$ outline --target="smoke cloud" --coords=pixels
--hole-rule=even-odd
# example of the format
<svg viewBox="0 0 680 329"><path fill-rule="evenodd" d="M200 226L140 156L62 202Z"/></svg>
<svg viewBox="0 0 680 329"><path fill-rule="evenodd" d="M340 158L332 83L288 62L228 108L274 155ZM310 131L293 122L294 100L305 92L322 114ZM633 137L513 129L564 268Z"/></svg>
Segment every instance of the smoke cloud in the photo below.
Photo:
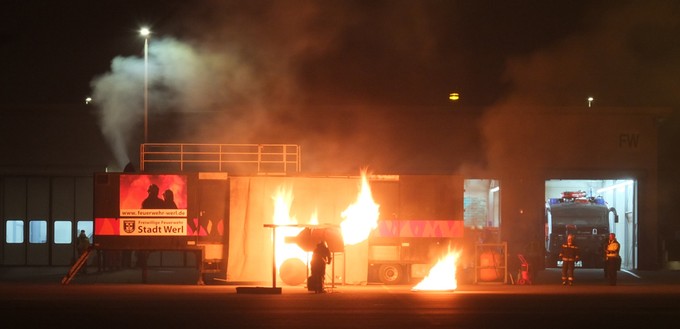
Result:
<svg viewBox="0 0 680 329"><path fill-rule="evenodd" d="M245 143L290 143L302 145L305 172L352 173L367 165L376 172L453 171L476 166L502 167L504 160L516 154L517 140L512 137L525 134L524 139L541 138L541 126L528 133L525 123L512 119L513 112L550 106L584 106L588 96L595 96L595 106L652 106L678 102L678 45L670 41L678 34L678 5L672 1L630 1L619 4L596 3L578 28L565 32L561 29L535 43L539 35L526 37L506 31L504 25L524 24L524 31L534 32L541 29L527 20L514 19L508 12L517 12L513 5L488 6L463 2L415 1L231 1L203 0L187 4L163 26L152 28L171 36L152 35L149 44L149 137L151 142ZM100 107L102 128L122 167L137 150L143 117L143 57L117 57L112 62L110 71L92 80L95 103ZM483 105L483 111L452 107L446 97L452 91L461 92L461 105ZM556 5L535 5L530 9L540 11ZM581 4L567 14L584 11L585 5ZM486 20L495 20L493 28Z"/></svg>
<svg viewBox="0 0 680 329"><path fill-rule="evenodd" d="M103 134L110 144L111 148L121 169L129 162L128 151L127 147L130 142L130 135L140 119L143 115L143 107L142 103L143 97L143 73L143 61L126 58L115 58L112 62L110 73L96 79L92 82L93 88L93 96L100 109L100 123Z"/></svg>
<svg viewBox="0 0 680 329"><path fill-rule="evenodd" d="M416 159L406 153L414 150L413 143L430 143L434 141L414 136L414 141L402 138L401 126L418 113L395 110L385 104L400 104L412 89L429 90L418 81L430 79L417 72L422 69L430 70L435 65L427 64L434 46L424 9L407 1L378 6L348 2L282 1L249 3L222 1L201 1L190 5L174 23L179 26L176 38L151 37L149 44L149 142L262 143L294 143L304 146L305 170L355 173L359 167L388 168ZM121 57L112 60L111 70L92 81L95 103L100 107L103 132L110 142L121 166L128 162L129 153L135 152L143 117L143 57ZM396 145L408 145L404 154L395 154ZM403 65L411 61L417 62L414 67ZM407 16L396 26L393 21ZM394 117L401 121L395 128Z"/></svg>
<svg viewBox="0 0 680 329"><path fill-rule="evenodd" d="M558 107L588 108L587 97L594 97L592 104L595 111L598 107L667 107L680 105L680 82L677 78L680 74L680 44L673 41L680 32L680 25L677 19L680 14L680 6L675 1L629 1L611 8L594 8L589 14L585 26L580 32L571 34L553 45L538 50L527 55L508 58L504 77L511 87L504 98L486 110L483 128L488 147L486 157L492 170L499 170L511 163L518 163L519 157L540 160L549 150L538 148L539 144L532 141L545 141L546 136L569 134L568 127L558 132L555 125L541 126L531 121L530 115L546 114ZM536 168L518 168L512 170L526 170L528 174Z"/></svg>
<svg viewBox="0 0 680 329"><path fill-rule="evenodd" d="M153 39L149 44L148 53L148 81L149 115L156 117L160 114L175 111L201 111L227 98L215 98L214 95L221 95L226 92L236 94L240 92L237 87L230 90L221 90L228 78L235 82L231 86L241 86L240 82L248 73L228 66L234 61L223 55L216 55L171 38ZM130 161L129 156L130 148L139 136L139 131L144 119L144 75L145 65L143 57L121 57L113 58L111 65L111 71L94 79L92 85L95 102L99 107L102 130L110 144L121 168ZM230 77L214 72L232 72Z"/></svg>

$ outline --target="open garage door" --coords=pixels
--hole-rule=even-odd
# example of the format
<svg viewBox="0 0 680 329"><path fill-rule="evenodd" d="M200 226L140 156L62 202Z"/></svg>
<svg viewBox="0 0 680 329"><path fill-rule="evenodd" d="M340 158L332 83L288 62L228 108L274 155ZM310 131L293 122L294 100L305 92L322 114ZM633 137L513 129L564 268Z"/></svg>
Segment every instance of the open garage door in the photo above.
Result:
<svg viewBox="0 0 680 329"><path fill-rule="evenodd" d="M620 253L623 269L637 269L637 261L638 220L637 213L637 181L629 179L585 180L551 179L546 181L545 188L546 210L545 230L546 242L546 267L559 267L558 253L561 245L565 240L565 235L573 232L582 254L582 262L580 266L588 268L602 268L603 246L610 232L615 233L621 245ZM569 200L577 200L574 206L570 206Z"/></svg>

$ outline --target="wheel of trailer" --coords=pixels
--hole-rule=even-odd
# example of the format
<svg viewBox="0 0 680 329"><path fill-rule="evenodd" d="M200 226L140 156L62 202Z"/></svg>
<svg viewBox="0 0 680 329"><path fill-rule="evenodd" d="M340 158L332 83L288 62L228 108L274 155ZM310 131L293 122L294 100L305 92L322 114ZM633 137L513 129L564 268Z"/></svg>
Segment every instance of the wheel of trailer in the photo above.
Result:
<svg viewBox="0 0 680 329"><path fill-rule="evenodd" d="M397 284L401 282L404 275L404 271L401 265L397 264L383 264L379 267L378 274L379 281L385 284Z"/></svg>

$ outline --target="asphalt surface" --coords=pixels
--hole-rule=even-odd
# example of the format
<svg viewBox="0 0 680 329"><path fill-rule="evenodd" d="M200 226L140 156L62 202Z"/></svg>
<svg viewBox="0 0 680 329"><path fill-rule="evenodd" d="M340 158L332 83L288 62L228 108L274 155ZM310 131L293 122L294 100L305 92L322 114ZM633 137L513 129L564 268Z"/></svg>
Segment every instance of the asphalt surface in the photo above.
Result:
<svg viewBox="0 0 680 329"><path fill-rule="evenodd" d="M244 284L196 285L196 274L191 271L166 269L149 271L147 284L140 283L140 272L135 270L79 275L67 286L60 283L63 273L50 269L0 268L0 309L4 318L16 320L14 328L62 327L78 325L102 328L390 328L592 328L605 326L609 328L676 328L680 321L680 271L620 272L618 286L608 286L598 270L577 270L575 286L561 286L559 270L541 271L533 285L461 283L456 291L436 292L413 292L410 285L381 285L337 286L324 294L309 293L303 286L282 286L280 294L269 294L271 286L267 284ZM245 294L243 287L252 290Z"/></svg>

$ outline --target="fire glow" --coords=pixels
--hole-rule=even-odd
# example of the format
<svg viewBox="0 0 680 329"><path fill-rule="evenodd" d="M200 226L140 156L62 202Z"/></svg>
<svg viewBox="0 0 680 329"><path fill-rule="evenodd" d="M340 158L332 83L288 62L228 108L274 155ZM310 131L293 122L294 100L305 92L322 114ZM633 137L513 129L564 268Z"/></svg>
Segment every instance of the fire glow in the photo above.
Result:
<svg viewBox="0 0 680 329"><path fill-rule="evenodd" d="M309 266L308 261L311 255L295 243L288 243L288 238L296 238L303 230L299 225L297 218L291 214L291 207L294 199L292 190L280 186L272 198L274 202L273 222L277 226L275 246L275 259L277 272L281 273L281 264L292 258L298 259ZM374 202L366 172L362 171L360 190L354 203L350 204L341 214L343 220L340 224L340 228L344 245L354 245L367 240L372 230L376 228L379 215L379 205ZM318 225L318 216L316 212L310 216L309 222L305 225Z"/></svg>
<svg viewBox="0 0 680 329"><path fill-rule="evenodd" d="M298 224L296 218L290 216L290 210L293 199L292 191L280 187L274 197L274 224L283 226L278 228L275 242L276 248L275 253L277 270L280 270L281 264L286 260L290 258L295 258L299 259L306 264L307 253L295 244L285 242L286 237L293 237L300 233L302 229L298 227L287 227L284 225L293 225Z"/></svg>
<svg viewBox="0 0 680 329"><path fill-rule="evenodd" d="M438 261L423 280L411 289L413 291L455 291L457 288L456 269L458 261L460 255L460 251L449 251L449 253L443 258Z"/></svg>
<svg viewBox="0 0 680 329"><path fill-rule="evenodd" d="M364 169L361 176L361 188L358 196L356 202L350 205L341 215L344 219L340 225L345 245L353 245L367 240L371 231L377 227L377 223L379 216L379 205L374 202L366 174Z"/></svg>

